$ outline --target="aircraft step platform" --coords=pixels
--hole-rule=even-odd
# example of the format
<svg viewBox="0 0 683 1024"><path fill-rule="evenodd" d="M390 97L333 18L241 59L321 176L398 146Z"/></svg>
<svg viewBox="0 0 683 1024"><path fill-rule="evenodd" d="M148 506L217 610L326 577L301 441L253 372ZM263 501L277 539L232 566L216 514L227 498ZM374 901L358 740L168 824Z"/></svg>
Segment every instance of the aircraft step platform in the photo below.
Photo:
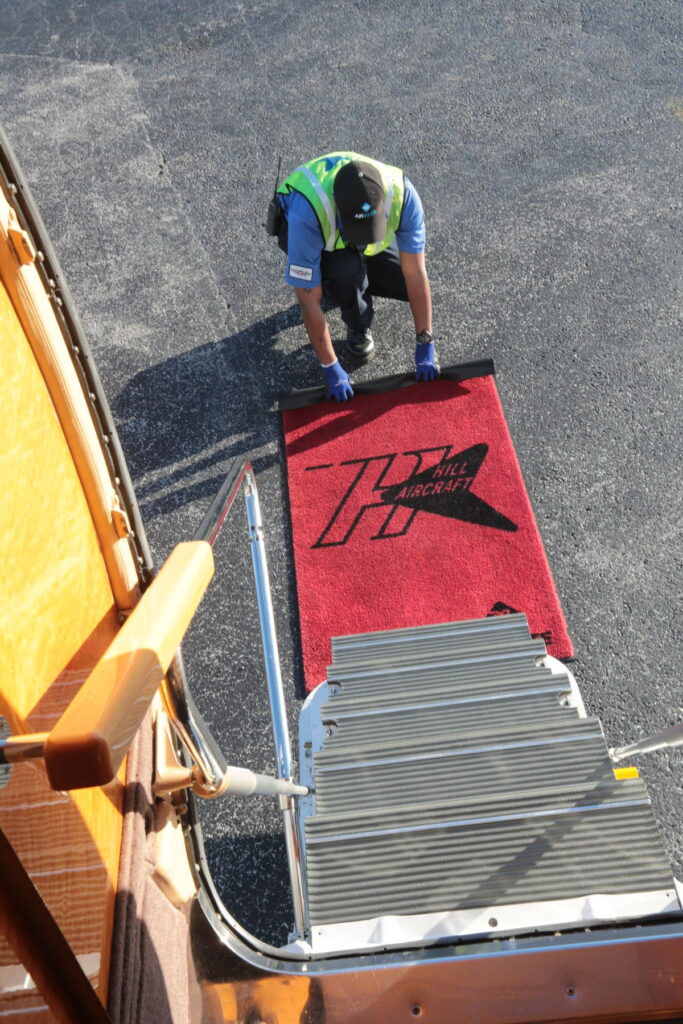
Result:
<svg viewBox="0 0 683 1024"><path fill-rule="evenodd" d="M316 792L300 801L307 941L316 953L428 944L466 936L528 934L645 918L680 911L674 880L656 827L645 785L634 770L613 771L599 720L586 715L575 680L565 666L547 655L544 641L530 637L525 615L516 614L463 622L334 638L327 680L305 703L300 722L301 781Z"/></svg>

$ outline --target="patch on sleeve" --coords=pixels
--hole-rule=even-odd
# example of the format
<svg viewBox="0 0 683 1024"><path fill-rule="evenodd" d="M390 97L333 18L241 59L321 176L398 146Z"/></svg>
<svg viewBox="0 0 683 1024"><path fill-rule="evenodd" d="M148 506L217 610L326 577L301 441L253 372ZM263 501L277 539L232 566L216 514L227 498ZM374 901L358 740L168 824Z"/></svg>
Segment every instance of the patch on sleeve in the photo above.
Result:
<svg viewBox="0 0 683 1024"><path fill-rule="evenodd" d="M290 264L288 270L288 272L291 277L306 281L312 281L313 272L312 268L299 266L298 265Z"/></svg>

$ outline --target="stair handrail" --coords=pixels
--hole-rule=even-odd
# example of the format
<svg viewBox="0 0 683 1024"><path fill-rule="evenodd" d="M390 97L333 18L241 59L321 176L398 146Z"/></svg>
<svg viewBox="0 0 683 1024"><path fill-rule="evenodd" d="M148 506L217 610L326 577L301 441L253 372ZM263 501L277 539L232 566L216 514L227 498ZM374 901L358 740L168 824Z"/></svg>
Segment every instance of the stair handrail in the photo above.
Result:
<svg viewBox="0 0 683 1024"><path fill-rule="evenodd" d="M292 779L292 758L277 640L263 536L263 529L255 477L252 464L248 459L238 457L234 459L223 483L195 534L193 540L206 541L213 546L240 490L244 491L256 586L265 665L270 699L272 722L279 779Z"/></svg>

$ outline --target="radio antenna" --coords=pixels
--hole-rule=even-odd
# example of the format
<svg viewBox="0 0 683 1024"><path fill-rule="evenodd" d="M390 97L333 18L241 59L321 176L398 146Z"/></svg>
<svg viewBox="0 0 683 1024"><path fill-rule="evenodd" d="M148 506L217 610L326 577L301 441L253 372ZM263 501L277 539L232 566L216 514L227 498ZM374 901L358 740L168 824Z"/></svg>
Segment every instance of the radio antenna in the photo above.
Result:
<svg viewBox="0 0 683 1024"><path fill-rule="evenodd" d="M279 181L281 166L282 157L280 154L278 161L278 165L276 175L276 179L274 189L274 199L277 194L277 189Z"/></svg>

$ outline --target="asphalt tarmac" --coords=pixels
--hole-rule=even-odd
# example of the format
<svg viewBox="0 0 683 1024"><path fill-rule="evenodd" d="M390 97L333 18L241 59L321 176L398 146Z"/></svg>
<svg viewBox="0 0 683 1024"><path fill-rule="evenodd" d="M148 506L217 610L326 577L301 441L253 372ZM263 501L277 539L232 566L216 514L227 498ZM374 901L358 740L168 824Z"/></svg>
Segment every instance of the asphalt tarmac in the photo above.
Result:
<svg viewBox="0 0 683 1024"><path fill-rule="evenodd" d="M262 228L280 153L284 172L318 154L347 147L403 167L425 202L436 336L442 364L493 356L500 392L576 649L574 670L590 712L601 717L610 746L636 739L681 718L682 564L681 144L683 117L680 5L674 0L489 0L441 3L424 0L274 0L247 4L212 0L35 0L21 4L0 0L0 119L18 155L63 266L110 399L157 565L197 527L233 456L249 456L256 464L292 732L303 692L279 422L271 407L278 393L319 384L320 375L283 272L282 256ZM232 763L273 772L274 759L245 522L238 508L217 546L218 573L184 647L195 698ZM249 929L273 941L284 940L290 916L278 812L271 801L232 798L201 808L208 855L223 901ZM638 760L677 876L683 877L683 758L661 752ZM358 380L403 371L412 365L413 332L408 308L380 300L375 323L378 358L353 374ZM614 859L627 856L628 836L614 836ZM330 313L333 336L344 337L337 312Z"/></svg>

